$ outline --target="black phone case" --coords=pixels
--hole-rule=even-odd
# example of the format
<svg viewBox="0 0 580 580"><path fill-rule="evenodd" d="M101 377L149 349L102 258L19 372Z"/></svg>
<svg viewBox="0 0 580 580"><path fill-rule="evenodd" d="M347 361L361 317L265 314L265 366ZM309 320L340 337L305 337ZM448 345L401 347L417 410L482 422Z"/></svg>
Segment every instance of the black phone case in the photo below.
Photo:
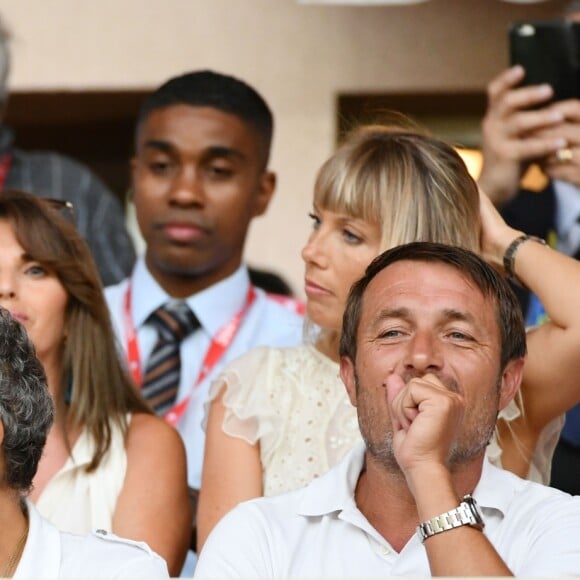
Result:
<svg viewBox="0 0 580 580"><path fill-rule="evenodd" d="M509 32L511 65L518 64L523 66L525 70L523 85L534 85L546 83L550 84L554 90L553 100L562 100L572 98L580 98L580 23L562 20L521 22L511 25Z"/></svg>

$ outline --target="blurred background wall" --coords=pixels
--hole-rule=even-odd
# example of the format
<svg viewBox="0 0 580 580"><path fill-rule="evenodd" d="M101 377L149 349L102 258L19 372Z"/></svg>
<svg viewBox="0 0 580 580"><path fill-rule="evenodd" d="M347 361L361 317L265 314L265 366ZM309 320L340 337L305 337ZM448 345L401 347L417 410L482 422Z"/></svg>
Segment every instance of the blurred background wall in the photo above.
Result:
<svg viewBox="0 0 580 580"><path fill-rule="evenodd" d="M278 172L278 191L268 214L254 223L247 249L247 261L283 273L301 296L303 271L299 251L308 235L311 191L316 171L335 146L338 128L337 98L343 94L480 94L482 104L486 82L507 65L507 28L510 21L554 17L567 2L561 0L522 5L495 0L436 0L410 6L357 7L301 5L295 0L165 0L158 2L139 0L0 0L0 11L13 36L13 64L10 84L16 124L42 125L43 100L30 100L30 95L53 95L53 119L66 123L68 113L63 91L75 96L85 92L130 95L153 88L171 76L192 69L209 68L239 76L261 91L275 112L276 128L271 167ZM102 117L115 116L115 99L98 101L80 108L81 116L100 108ZM130 126L137 99L124 100L124 122ZM90 131L79 138L91 141ZM60 150L57 141L50 148ZM117 186L118 195L125 192ZM28 145L17 139L21 147Z"/></svg>

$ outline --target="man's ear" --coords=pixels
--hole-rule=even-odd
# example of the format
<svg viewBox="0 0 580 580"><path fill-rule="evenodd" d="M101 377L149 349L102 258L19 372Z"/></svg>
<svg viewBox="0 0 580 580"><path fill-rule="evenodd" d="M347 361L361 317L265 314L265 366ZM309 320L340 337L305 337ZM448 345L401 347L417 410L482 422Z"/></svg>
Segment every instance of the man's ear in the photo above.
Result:
<svg viewBox="0 0 580 580"><path fill-rule="evenodd" d="M270 171L264 171L259 179L258 189L257 194L255 199L253 217L261 216L265 213L273 196L276 186L277 177L275 173Z"/></svg>
<svg viewBox="0 0 580 580"><path fill-rule="evenodd" d="M357 394L355 374L355 367L350 357L342 356L340 360L340 375L342 380L345 385L351 404L355 407L357 406Z"/></svg>
<svg viewBox="0 0 580 580"><path fill-rule="evenodd" d="M500 391L499 410L504 409L509 404L516 394L520 386L523 375L523 370L525 362L525 358L519 358L508 363L502 373Z"/></svg>

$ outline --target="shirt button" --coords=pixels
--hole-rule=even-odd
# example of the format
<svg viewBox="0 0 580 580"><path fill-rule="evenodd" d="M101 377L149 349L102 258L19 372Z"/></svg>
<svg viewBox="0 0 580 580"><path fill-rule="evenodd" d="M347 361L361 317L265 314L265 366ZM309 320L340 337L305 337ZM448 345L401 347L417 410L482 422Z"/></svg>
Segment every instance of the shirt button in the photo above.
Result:
<svg viewBox="0 0 580 580"><path fill-rule="evenodd" d="M381 546L381 548L380 550L382 555L385 556L389 555L390 553L390 549L385 546Z"/></svg>

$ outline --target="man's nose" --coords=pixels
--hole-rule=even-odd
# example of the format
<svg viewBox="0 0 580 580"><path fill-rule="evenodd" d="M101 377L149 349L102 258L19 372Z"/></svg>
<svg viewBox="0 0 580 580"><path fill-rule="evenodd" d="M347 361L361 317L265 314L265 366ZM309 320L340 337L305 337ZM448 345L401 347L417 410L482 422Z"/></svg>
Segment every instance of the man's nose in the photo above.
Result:
<svg viewBox="0 0 580 580"><path fill-rule="evenodd" d="M189 168L182 168L175 177L172 184L170 199L173 204L184 206L195 206L202 207L205 203L205 193L203 181L196 170Z"/></svg>
<svg viewBox="0 0 580 580"><path fill-rule="evenodd" d="M433 333L426 331L420 331L415 333L411 341L409 341L409 347L405 362L405 366L407 370L413 370L421 374L441 370L444 362L441 347L437 338Z"/></svg>

